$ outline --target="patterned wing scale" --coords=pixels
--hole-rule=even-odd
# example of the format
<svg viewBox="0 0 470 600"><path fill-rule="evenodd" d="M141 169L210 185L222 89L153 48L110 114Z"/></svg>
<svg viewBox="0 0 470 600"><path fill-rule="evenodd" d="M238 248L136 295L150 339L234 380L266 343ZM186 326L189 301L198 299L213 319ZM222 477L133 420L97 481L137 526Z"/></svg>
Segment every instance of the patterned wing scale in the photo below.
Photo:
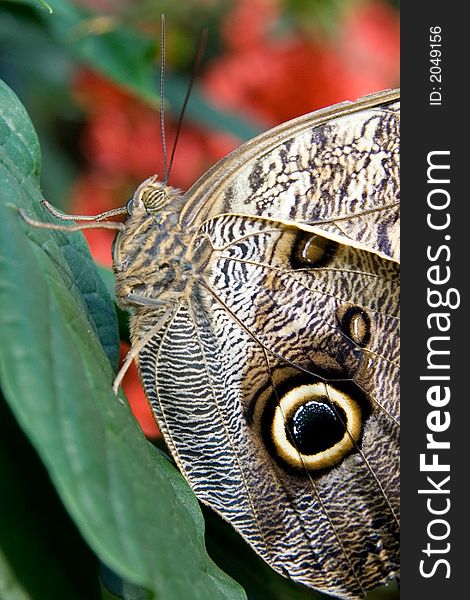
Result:
<svg viewBox="0 0 470 600"><path fill-rule="evenodd" d="M219 163L196 183L186 194L188 201L180 219L186 225L201 222L212 215L229 213L246 214L293 221L318 226L330 233L344 237L346 242L358 242L395 259L399 256L399 109L397 92L388 92L366 97L356 102L339 105L301 117L272 130L246 144Z"/></svg>
<svg viewBox="0 0 470 600"><path fill-rule="evenodd" d="M396 510L396 497L380 489L396 486L396 482L383 462L383 455L397 454L396 433L381 410L374 410L363 436L362 451L367 457L367 463L357 454L350 455L334 470L321 474L297 472L278 463L263 440L263 410L277 387L277 381L300 374L272 356L268 361L260 346L229 317L225 309L212 305L212 297L203 293L192 308L180 307L168 329L141 352L140 366L145 387L161 428L178 465L200 499L211 506L236 527L261 556L276 570L297 580L346 598L360 598L364 589L372 587L388 576L398 544L397 526L388 503L393 501Z"/></svg>
<svg viewBox="0 0 470 600"><path fill-rule="evenodd" d="M335 379L360 379L363 389L386 411L398 418L398 381L399 357L398 340L399 269L395 262L382 259L374 253L335 243L315 235L311 236L302 231L275 229L272 223L233 216L214 218L201 228L202 241L212 249L212 259L199 283L211 292L213 302L217 302L258 341L271 353L297 367L315 375ZM365 348L351 340L343 312L348 309L368 319L369 339ZM395 392L391 394L384 388L382 378L377 379L372 376L378 364L386 366Z"/></svg>
<svg viewBox="0 0 470 600"><path fill-rule="evenodd" d="M275 570L307 585L352 600L398 573L399 513L398 280L398 93L387 92L301 117L247 143L211 170L182 198L150 179L137 190L125 232L121 234L116 267L120 303L133 305L132 334L134 347L139 349L139 368L146 393L173 456L198 497L225 517ZM164 209L157 214L145 200L158 193ZM155 325L166 311L172 315L163 328Z"/></svg>

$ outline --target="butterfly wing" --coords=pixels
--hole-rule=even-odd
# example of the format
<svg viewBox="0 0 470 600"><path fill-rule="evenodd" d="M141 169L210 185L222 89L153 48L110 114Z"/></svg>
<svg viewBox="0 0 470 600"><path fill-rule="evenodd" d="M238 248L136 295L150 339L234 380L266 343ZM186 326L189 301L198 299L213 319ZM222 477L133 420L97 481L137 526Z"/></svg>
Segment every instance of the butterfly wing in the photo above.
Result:
<svg viewBox="0 0 470 600"><path fill-rule="evenodd" d="M346 242L360 243L395 259L399 257L399 91L393 90L367 96L353 103L347 102L297 118L267 132L245 144L218 163L201 178L186 194L187 202L180 218L186 228L200 223L214 215L236 213L293 221L298 224L317 225L325 232L344 237Z"/></svg>
<svg viewBox="0 0 470 600"><path fill-rule="evenodd" d="M173 456L199 498L231 522L260 555L278 572L342 598L354 599L398 572L398 368L397 125L396 94L391 92L304 117L262 136L216 167L191 189L179 222L195 230L192 256L194 279L187 295L181 297L170 321L139 354L139 365L144 387Z"/></svg>

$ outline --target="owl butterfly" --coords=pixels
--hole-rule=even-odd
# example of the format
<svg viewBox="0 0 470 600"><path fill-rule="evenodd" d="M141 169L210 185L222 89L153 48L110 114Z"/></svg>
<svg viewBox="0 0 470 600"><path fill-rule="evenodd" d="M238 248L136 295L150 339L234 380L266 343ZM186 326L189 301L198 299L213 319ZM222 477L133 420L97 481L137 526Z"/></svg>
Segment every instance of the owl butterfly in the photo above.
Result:
<svg viewBox="0 0 470 600"><path fill-rule="evenodd" d="M283 575L343 599L362 599L366 591L398 575L399 519L399 92L386 91L296 118L246 143L213 167L184 194L151 177L140 185L127 207L128 217L113 246L118 304L131 310L132 349L127 362L136 357L144 390L173 458L199 499L227 519L270 566Z"/></svg>

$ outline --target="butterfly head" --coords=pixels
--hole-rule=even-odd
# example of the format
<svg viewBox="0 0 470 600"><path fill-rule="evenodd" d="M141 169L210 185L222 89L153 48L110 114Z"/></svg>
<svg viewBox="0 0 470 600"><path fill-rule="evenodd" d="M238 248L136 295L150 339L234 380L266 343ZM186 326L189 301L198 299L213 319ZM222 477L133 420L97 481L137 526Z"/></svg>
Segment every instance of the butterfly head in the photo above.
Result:
<svg viewBox="0 0 470 600"><path fill-rule="evenodd" d="M163 182L158 180L158 176L154 175L143 182L137 189L133 196L127 204L127 209L129 216L137 209L143 210L148 214L158 214L171 200L174 196L178 194L178 191Z"/></svg>
<svg viewBox="0 0 470 600"><path fill-rule="evenodd" d="M121 305L154 305L156 300L169 294L179 293L186 286L188 269L183 259L184 252L189 243L179 225L179 215L184 198L181 192L158 180L156 176L152 176L140 185L127 205L128 216L124 228L116 237L113 248L113 266L116 276L116 294Z"/></svg>

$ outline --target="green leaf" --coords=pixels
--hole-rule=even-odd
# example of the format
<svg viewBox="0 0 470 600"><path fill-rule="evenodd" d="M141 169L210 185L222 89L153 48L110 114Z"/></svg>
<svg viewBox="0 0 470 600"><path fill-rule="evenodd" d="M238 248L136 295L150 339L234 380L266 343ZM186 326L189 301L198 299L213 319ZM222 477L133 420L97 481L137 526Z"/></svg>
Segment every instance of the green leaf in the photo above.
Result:
<svg viewBox="0 0 470 600"><path fill-rule="evenodd" d="M0 394L0 464L1 482L0 505L0 599L5 600L67 598L67 600L98 600L99 587L96 578L96 559L85 544L62 506L42 464L15 421L4 400ZM45 576L53 573L53 577Z"/></svg>
<svg viewBox="0 0 470 600"><path fill-rule="evenodd" d="M109 77L124 88L134 93L144 100L155 106L159 106L159 96L154 79L154 58L158 45L157 41L134 31L114 16L96 13L82 8L66 0L48 0L49 12L43 4L35 0L16 0L12 3L29 5L48 33L63 50Z"/></svg>
<svg viewBox="0 0 470 600"><path fill-rule="evenodd" d="M3 6L0 21L0 71L4 79L16 93L20 95L34 123L41 141L43 164L41 176L41 182L46 198L60 208L64 208L64 202L69 195L71 187L77 175L77 166L74 162L80 113L73 99L72 81L76 63L72 57L63 52L58 52L57 45L50 39L33 11L13 5Z"/></svg>
<svg viewBox="0 0 470 600"><path fill-rule="evenodd" d="M15 574L12 569L7 558L3 553L0 547L0 597L4 600L32 600L31 597L17 579Z"/></svg>
<svg viewBox="0 0 470 600"><path fill-rule="evenodd" d="M203 534L204 526L198 503L179 473L143 436L127 405L119 401L112 392L113 370L96 333L100 325L97 315L91 315L81 287L83 280L85 293L90 294L89 285L93 263L79 260L83 255L76 236L27 226L19 217L17 207L23 207L28 214L43 221L49 218L39 204L41 196L38 187L39 157L37 140L27 115L12 92L2 84L0 91L0 305L0 379L4 394L21 426L40 455L62 500L87 542L105 564L124 578L167 600L190 597L196 599L245 597L243 590L214 565L205 552ZM109 299L105 293L101 299L104 306Z"/></svg>
<svg viewBox="0 0 470 600"><path fill-rule="evenodd" d="M104 566L101 567L100 578L103 588L103 592L106 599L135 600L149 600L149 595L147 591L125 581L109 569Z"/></svg>
<svg viewBox="0 0 470 600"><path fill-rule="evenodd" d="M56 266L61 272L77 302L83 304L90 318L90 324L96 332L113 367L117 366L119 355L119 342L116 313L105 285L97 273L86 243L81 235L73 235L56 232L54 249L58 245L61 251L56 254L60 259ZM24 180L23 195L28 189L28 184L37 194L33 204L35 215L44 220L48 220L43 211L38 212L41 196L39 195L40 153L38 139L24 110L11 90L4 83L0 88L0 145L2 149L1 162L5 169L7 178L15 177L17 185L21 186ZM5 200L12 202L14 197L8 198L8 190L4 188ZM48 252L49 242L48 240L44 250ZM51 256L52 260L57 261L59 259Z"/></svg>
<svg viewBox="0 0 470 600"><path fill-rule="evenodd" d="M50 15L40 13L44 25L56 41L71 51L75 56L98 70L151 104L159 106L159 97L154 79L154 59L157 48L157 41L139 34L111 16L98 15L77 7L71 3L60 0L50 0L54 12Z"/></svg>
<svg viewBox="0 0 470 600"><path fill-rule="evenodd" d="M129 312L122 309L116 304L115 293L115 276L112 270L102 265L96 264L97 268L101 278L105 284L110 296L114 300L119 328L119 336L121 340L130 343L129 320Z"/></svg>

